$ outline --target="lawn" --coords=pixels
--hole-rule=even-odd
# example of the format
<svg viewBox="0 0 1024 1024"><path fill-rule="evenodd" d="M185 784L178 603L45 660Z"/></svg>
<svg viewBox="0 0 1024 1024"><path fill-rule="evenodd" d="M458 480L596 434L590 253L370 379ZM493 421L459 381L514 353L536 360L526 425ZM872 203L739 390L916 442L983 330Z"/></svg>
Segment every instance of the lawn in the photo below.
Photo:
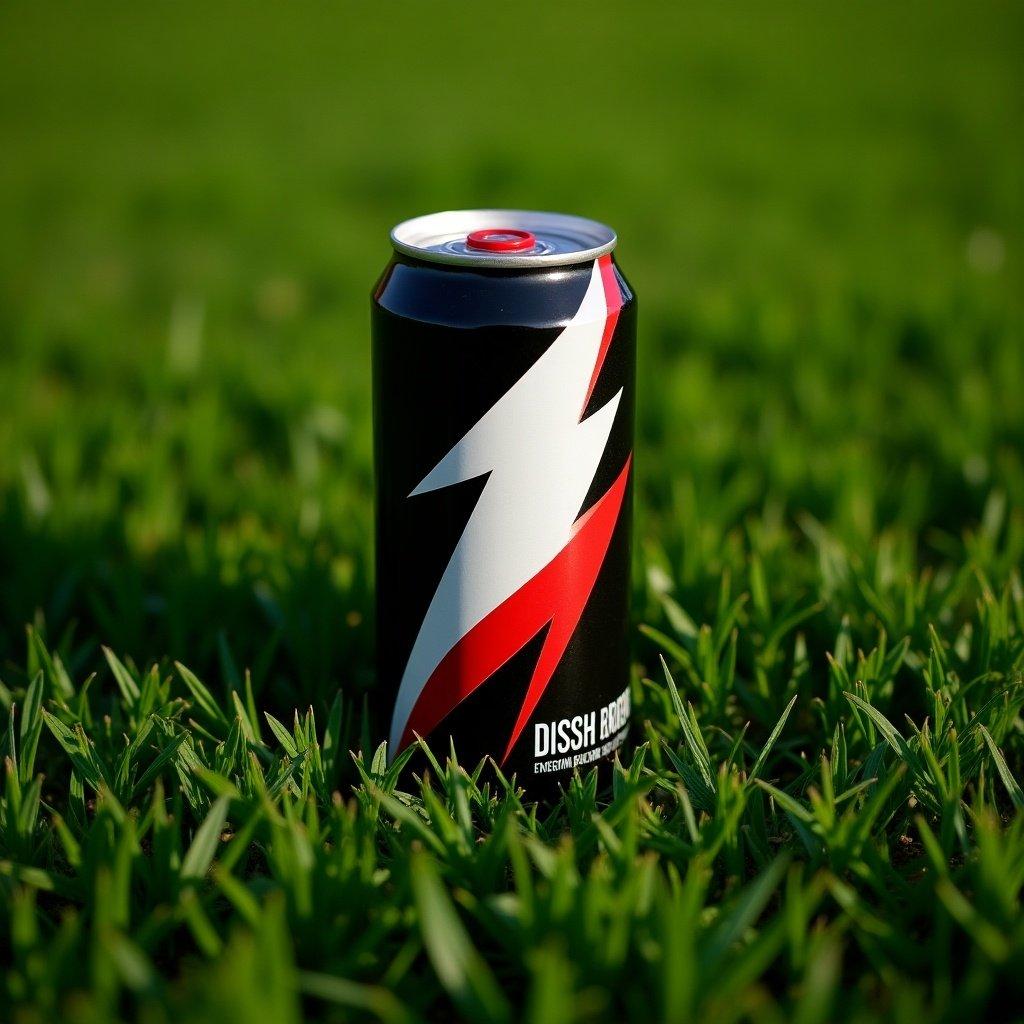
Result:
<svg viewBox="0 0 1024 1024"><path fill-rule="evenodd" d="M1013 1020L1024 1018L1024 400L1024 13L1012 3L724 6L530 4L467 6L4 5L0 18L0 745L0 1020L34 1022L451 1020L780 1022ZM374 702L368 307L393 222L427 211L480 204L568 210L611 222L640 305L633 739L609 788L583 776L549 806L439 749L425 778L387 768Z"/></svg>

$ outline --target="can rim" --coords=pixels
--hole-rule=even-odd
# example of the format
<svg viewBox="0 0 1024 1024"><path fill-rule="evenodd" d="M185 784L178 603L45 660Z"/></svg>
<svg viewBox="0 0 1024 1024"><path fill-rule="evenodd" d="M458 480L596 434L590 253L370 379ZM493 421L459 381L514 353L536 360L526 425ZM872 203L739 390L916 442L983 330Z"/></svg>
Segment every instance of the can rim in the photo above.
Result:
<svg viewBox="0 0 1024 1024"><path fill-rule="evenodd" d="M389 233L395 251L417 259L446 265L522 269L570 265L589 262L612 251L617 243L616 233L604 223L574 215L548 212L511 209L476 209L472 210L451 210L419 216L399 223ZM459 251L451 246L475 231L502 228L525 231L537 237L539 251L491 251L467 249ZM557 245L547 244L546 239L557 238Z"/></svg>

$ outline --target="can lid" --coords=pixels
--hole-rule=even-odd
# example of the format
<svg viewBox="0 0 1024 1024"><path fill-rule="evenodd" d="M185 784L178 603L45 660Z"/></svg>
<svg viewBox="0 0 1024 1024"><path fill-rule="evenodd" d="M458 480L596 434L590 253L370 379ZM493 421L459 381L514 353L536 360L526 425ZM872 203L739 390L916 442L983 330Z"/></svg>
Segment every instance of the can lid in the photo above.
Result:
<svg viewBox="0 0 1024 1024"><path fill-rule="evenodd" d="M443 212L422 216L400 223L391 231L391 241L397 251L425 261L468 266L526 269L532 267L575 264L591 261L613 249L617 240L615 233L604 224L577 216L555 213L517 210L464 210Z"/></svg>

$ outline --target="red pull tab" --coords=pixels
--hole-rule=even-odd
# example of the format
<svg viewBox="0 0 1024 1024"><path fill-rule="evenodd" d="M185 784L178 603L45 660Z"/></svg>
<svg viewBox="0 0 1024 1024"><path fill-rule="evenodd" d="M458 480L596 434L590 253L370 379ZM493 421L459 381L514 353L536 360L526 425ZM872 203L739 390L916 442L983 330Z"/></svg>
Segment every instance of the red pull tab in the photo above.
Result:
<svg viewBox="0 0 1024 1024"><path fill-rule="evenodd" d="M467 235L466 243L468 248L480 251L495 252L515 252L527 250L534 248L536 244L536 237L530 232L525 230L506 228L488 228L474 231Z"/></svg>

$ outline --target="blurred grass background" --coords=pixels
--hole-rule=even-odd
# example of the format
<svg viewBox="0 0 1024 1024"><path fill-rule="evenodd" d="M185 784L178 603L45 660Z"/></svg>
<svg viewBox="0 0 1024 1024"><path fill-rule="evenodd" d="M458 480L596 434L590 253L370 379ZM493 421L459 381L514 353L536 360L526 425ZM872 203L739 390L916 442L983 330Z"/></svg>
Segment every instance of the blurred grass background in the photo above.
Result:
<svg viewBox="0 0 1024 1024"><path fill-rule="evenodd" d="M799 1021L1011 1019L1024 975L1021 678L1024 607L1024 7L988 1L970 4L491 5L3 5L0 9L0 692L6 772L0 810L0 990L24 1021L303 1019L640 1019ZM648 740L609 794L584 781L544 812L436 765L437 789L401 791L374 751L362 696L373 683L368 305L393 222L418 213L480 204L571 210L616 226L621 263L640 297L636 738ZM681 684L674 704L661 680L660 650Z"/></svg>
<svg viewBox="0 0 1024 1024"><path fill-rule="evenodd" d="M713 599L721 542L751 515L782 525L805 513L865 551L887 530L902 531L924 564L996 497L999 509L1024 507L1022 293L1024 15L1017 4L701 6L504 5L483 13L459 6L63 6L10 4L0 14L0 567L0 656L21 658L23 623L36 617L55 643L74 623L73 661L88 665L98 637L139 660L169 654L200 668L213 659L219 626L245 663L274 665L284 702L372 676L369 641L370 486L367 317L369 287L387 259L386 229L408 215L456 206L501 205L567 210L605 219L620 231L620 258L641 299L640 540L668 552L694 611ZM789 534L784 585L797 584L817 556L801 530Z"/></svg>

